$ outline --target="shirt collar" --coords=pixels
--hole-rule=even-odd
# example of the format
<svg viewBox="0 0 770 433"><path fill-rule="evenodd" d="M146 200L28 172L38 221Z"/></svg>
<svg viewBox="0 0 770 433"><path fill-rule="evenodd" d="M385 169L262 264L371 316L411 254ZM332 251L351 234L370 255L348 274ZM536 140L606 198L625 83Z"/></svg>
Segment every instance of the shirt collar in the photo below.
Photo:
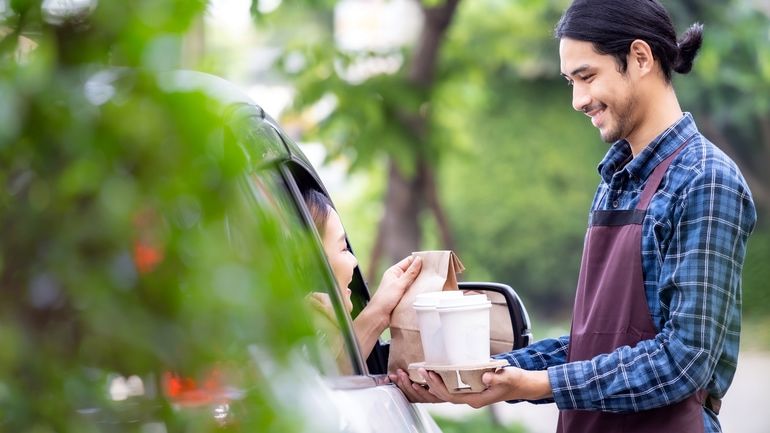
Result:
<svg viewBox="0 0 770 433"><path fill-rule="evenodd" d="M646 179L660 162L670 155L698 130L690 113L685 113L680 119L650 142L635 158L631 159L632 155L630 144L623 138L612 145L598 167L599 174L608 185L614 174L623 169L627 170L631 176L641 180Z"/></svg>

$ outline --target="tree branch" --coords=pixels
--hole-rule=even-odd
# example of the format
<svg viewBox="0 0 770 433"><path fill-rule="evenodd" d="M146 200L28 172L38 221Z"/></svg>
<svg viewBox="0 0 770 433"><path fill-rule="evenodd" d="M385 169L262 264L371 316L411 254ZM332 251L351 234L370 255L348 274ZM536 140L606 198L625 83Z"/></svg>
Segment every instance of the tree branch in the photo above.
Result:
<svg viewBox="0 0 770 433"><path fill-rule="evenodd" d="M413 61L408 76L409 81L423 88L430 88L433 83L437 61L436 61L446 30L450 24L458 4L460 0L447 0L443 5L432 8L422 8L425 20L420 39L414 54Z"/></svg>

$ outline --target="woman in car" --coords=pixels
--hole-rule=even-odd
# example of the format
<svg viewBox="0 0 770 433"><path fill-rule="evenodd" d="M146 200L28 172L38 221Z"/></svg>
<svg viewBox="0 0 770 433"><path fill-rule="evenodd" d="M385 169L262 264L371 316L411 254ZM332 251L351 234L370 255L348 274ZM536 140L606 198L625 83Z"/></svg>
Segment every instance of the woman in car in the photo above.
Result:
<svg viewBox="0 0 770 433"><path fill-rule="evenodd" d="M368 303L353 321L353 329L364 359L368 357L380 335L389 326L391 314L405 292L415 280L421 269L421 261L420 257L408 256L385 271L378 288ZM324 251L338 285L343 291L343 299L348 312L352 311L351 291L348 286L352 280L354 270L357 265L357 260L348 247L345 232L340 219L329 198L318 191L310 189L303 194L304 198L322 242ZM313 293L311 297L315 303L324 307L328 311L332 310L327 294Z"/></svg>

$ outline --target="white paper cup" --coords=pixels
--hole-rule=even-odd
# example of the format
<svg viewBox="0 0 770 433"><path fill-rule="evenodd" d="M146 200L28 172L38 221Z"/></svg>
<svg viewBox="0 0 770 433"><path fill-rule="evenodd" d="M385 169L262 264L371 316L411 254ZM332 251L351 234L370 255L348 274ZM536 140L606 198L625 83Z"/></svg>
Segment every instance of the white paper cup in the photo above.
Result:
<svg viewBox="0 0 770 433"><path fill-rule="evenodd" d="M418 322L425 362L435 364L446 364L447 360L446 351L445 351L440 319L437 310L437 305L440 299L457 298L463 297L462 291L457 290L430 292L417 295L413 304L413 307L417 314Z"/></svg>
<svg viewBox="0 0 770 433"><path fill-rule="evenodd" d="M488 362L490 358L490 315L491 303L485 294L464 296L456 298L446 298L440 299L436 309L440 319L443 343L447 361L451 365L475 364Z"/></svg>

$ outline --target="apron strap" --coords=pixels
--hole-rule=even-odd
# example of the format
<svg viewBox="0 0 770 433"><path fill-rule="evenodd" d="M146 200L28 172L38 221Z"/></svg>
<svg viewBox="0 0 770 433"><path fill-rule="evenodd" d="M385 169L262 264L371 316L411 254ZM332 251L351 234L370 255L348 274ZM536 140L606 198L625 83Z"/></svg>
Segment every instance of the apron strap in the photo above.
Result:
<svg viewBox="0 0 770 433"><path fill-rule="evenodd" d="M720 409L721 409L722 401L721 399L713 397L709 395L706 399L705 402L704 406L710 410L716 415L719 415Z"/></svg>
<svg viewBox="0 0 770 433"><path fill-rule="evenodd" d="M647 183L643 191L639 202L636 208L638 210L646 211L647 208L654 194L657 190L668 168L675 157L679 154L694 135L687 138L682 145L681 145L665 159L657 165L655 169L648 179Z"/></svg>

